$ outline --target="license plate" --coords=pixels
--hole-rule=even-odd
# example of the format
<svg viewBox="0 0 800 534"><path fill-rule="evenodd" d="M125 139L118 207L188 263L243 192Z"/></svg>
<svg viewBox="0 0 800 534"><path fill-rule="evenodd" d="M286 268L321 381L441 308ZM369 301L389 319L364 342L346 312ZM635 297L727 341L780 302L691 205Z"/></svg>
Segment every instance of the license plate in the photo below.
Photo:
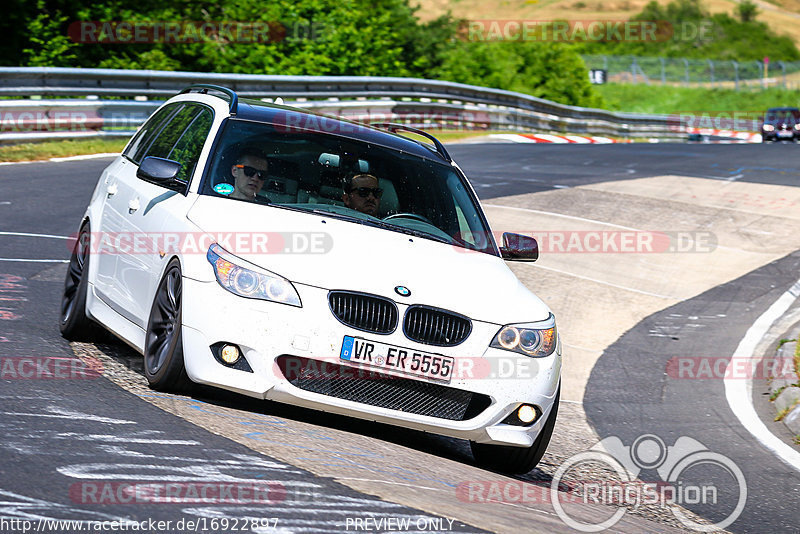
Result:
<svg viewBox="0 0 800 534"><path fill-rule="evenodd" d="M792 137L793 135L794 134L790 131L779 131L778 134L779 137Z"/></svg>
<svg viewBox="0 0 800 534"><path fill-rule="evenodd" d="M372 368L392 370L406 374L442 381L449 382L453 373L454 361L452 357L409 349L345 335L340 354L340 359L369 366Z"/></svg>

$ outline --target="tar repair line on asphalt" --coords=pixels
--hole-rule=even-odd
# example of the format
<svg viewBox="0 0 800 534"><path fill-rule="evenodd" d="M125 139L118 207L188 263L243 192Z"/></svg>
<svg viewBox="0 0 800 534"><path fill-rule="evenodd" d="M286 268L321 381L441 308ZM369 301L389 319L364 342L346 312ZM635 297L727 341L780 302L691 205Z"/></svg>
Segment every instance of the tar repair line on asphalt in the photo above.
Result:
<svg viewBox="0 0 800 534"><path fill-rule="evenodd" d="M751 380L742 380L727 376L724 380L725 393L728 403L734 414L744 427L763 445L790 466L800 471L800 453L772 434L758 416L752 402L752 385ZM740 358L752 359L757 345L775 321L779 319L800 296L800 279L795 284L773 303L753 324L748 330L731 358Z"/></svg>

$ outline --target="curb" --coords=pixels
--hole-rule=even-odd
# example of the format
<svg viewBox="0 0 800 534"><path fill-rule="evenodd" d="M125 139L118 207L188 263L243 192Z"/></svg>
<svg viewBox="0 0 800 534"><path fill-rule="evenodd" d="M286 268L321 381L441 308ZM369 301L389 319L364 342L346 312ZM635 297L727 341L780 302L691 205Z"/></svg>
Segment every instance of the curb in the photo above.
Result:
<svg viewBox="0 0 800 534"><path fill-rule="evenodd" d="M539 143L562 144L600 144L623 143L631 143L631 140L616 140L611 138L599 136L558 135L548 134L493 134L488 137L497 140L501 140L522 143Z"/></svg>
<svg viewBox="0 0 800 534"><path fill-rule="evenodd" d="M727 138L743 142L754 143L761 143L762 139L760 133L749 132L743 131L725 130L701 128L687 128L687 134L702 137L700 138L716 137Z"/></svg>
<svg viewBox="0 0 800 534"><path fill-rule="evenodd" d="M797 375L787 376L783 373L778 377L771 377L769 386L773 405L778 415L783 414L781 421L795 436L800 436L800 379ZM791 337L792 341L784 343L776 350L776 362L793 362L800 330L796 330Z"/></svg>

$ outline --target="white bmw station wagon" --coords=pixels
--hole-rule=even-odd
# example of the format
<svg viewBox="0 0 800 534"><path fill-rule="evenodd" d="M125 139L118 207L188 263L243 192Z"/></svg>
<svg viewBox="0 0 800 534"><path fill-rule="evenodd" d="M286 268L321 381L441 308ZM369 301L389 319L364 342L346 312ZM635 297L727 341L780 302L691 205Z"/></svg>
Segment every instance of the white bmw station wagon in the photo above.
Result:
<svg viewBox="0 0 800 534"><path fill-rule="evenodd" d="M87 338L98 323L143 354L145 373L152 389L183 392L193 383L206 384L252 396L469 440L477 462L490 468L519 474L531 470L543 455L553 431L560 393L561 349L555 319L548 307L516 279L504 261L535 261L539 250L531 237L505 233L497 244L471 185L440 142L428 134L399 124L362 125L286 106L238 98L234 91L219 86L193 85L163 104L134 135L122 153L103 171L81 223L65 281L60 330L67 339Z"/></svg>

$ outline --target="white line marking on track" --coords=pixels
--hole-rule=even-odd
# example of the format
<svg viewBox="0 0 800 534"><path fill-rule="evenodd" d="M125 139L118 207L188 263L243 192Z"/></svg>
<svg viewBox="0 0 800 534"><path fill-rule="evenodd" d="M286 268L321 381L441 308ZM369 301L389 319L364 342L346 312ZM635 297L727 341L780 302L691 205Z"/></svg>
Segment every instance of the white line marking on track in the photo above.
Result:
<svg viewBox="0 0 800 534"><path fill-rule="evenodd" d="M85 435L77 433L69 432L67 433L60 433L55 436L58 438L67 438L71 440L86 441L96 441L116 443L156 444L167 445L201 445L199 441L191 440L157 439L149 438L139 438L126 436L106 435L95 434L91 435Z"/></svg>
<svg viewBox="0 0 800 534"><path fill-rule="evenodd" d="M523 208L508 206L483 203L484 207L498 208L535 213L545 215L549 215L592 223L608 226L631 231L642 231L638 229L602 221L564 214L528 208Z"/></svg>
<svg viewBox="0 0 800 534"><path fill-rule="evenodd" d="M758 416L752 403L752 384L750 380L743 380L739 378L725 377L724 384L727 401L732 411L744 428L750 432L761 444L771 451L779 458L793 468L800 471L800 453L772 434ZM743 358L752 359L757 346L772 324L784 314L800 295L800 279L795 284L773 303L753 324L748 330L731 358Z"/></svg>
<svg viewBox="0 0 800 534"><path fill-rule="evenodd" d="M78 161L94 159L98 159L110 157L115 157L121 154L117 153L97 153L99 154L80 155L76 156L62 157L57 157L51 158L47 161L54 162Z"/></svg>
<svg viewBox="0 0 800 534"><path fill-rule="evenodd" d="M71 238L68 236L62 236L46 234L42 234L21 232L12 232L0 231L0 235L14 236L33 237L37 237L57 239L62 239L66 240Z"/></svg>
<svg viewBox="0 0 800 534"><path fill-rule="evenodd" d="M120 153L99 153L97 154L93 154L76 156L62 157L56 157L43 160L9 162L0 162L0 166L13 165L21 165L37 163L78 161L94 159L98 159L118 156Z"/></svg>
<svg viewBox="0 0 800 534"><path fill-rule="evenodd" d="M417 484L413 484L403 483L385 480L380 480L364 478L344 477L336 477L337 480L348 480L352 481L373 482L384 484L388 484L392 485L409 487L440 492L450 491L445 489L422 486Z"/></svg>
<svg viewBox="0 0 800 534"><path fill-rule="evenodd" d="M684 298L672 296L663 295L636 289L627 287L597 279L588 277L553 268L543 266L539 264L533 264L533 267L539 268L563 274L577 278L609 286L628 291L655 297L680 301L684 300Z"/></svg>
<svg viewBox="0 0 800 534"><path fill-rule="evenodd" d="M528 212L565 218L618 228L624 230L643 233L652 232L648 230L645 230L619 225L613 223L586 218L553 212L533 209L483 203L484 207L508 209L511 210ZM728 250L741 251L742 249L720 245L716 248ZM568 188L568 186L563 187Z"/></svg>
<svg viewBox="0 0 800 534"><path fill-rule="evenodd" d="M0 262L21 262L44 263L69 263L69 260L59 259L36 259L14 258L0 258Z"/></svg>
<svg viewBox="0 0 800 534"><path fill-rule="evenodd" d="M76 416L74 413L58 414L44 414L36 413L14 412L1 412L5 415L31 417L56 418L76 420ZM88 414L79 415L81 420L88 420L111 424L136 424L136 422L107 418Z"/></svg>
<svg viewBox="0 0 800 534"><path fill-rule="evenodd" d="M562 345L572 348L588 352L599 352L597 353L603 352L602 349L595 349L573 345L566 343L565 344L562 340Z"/></svg>

